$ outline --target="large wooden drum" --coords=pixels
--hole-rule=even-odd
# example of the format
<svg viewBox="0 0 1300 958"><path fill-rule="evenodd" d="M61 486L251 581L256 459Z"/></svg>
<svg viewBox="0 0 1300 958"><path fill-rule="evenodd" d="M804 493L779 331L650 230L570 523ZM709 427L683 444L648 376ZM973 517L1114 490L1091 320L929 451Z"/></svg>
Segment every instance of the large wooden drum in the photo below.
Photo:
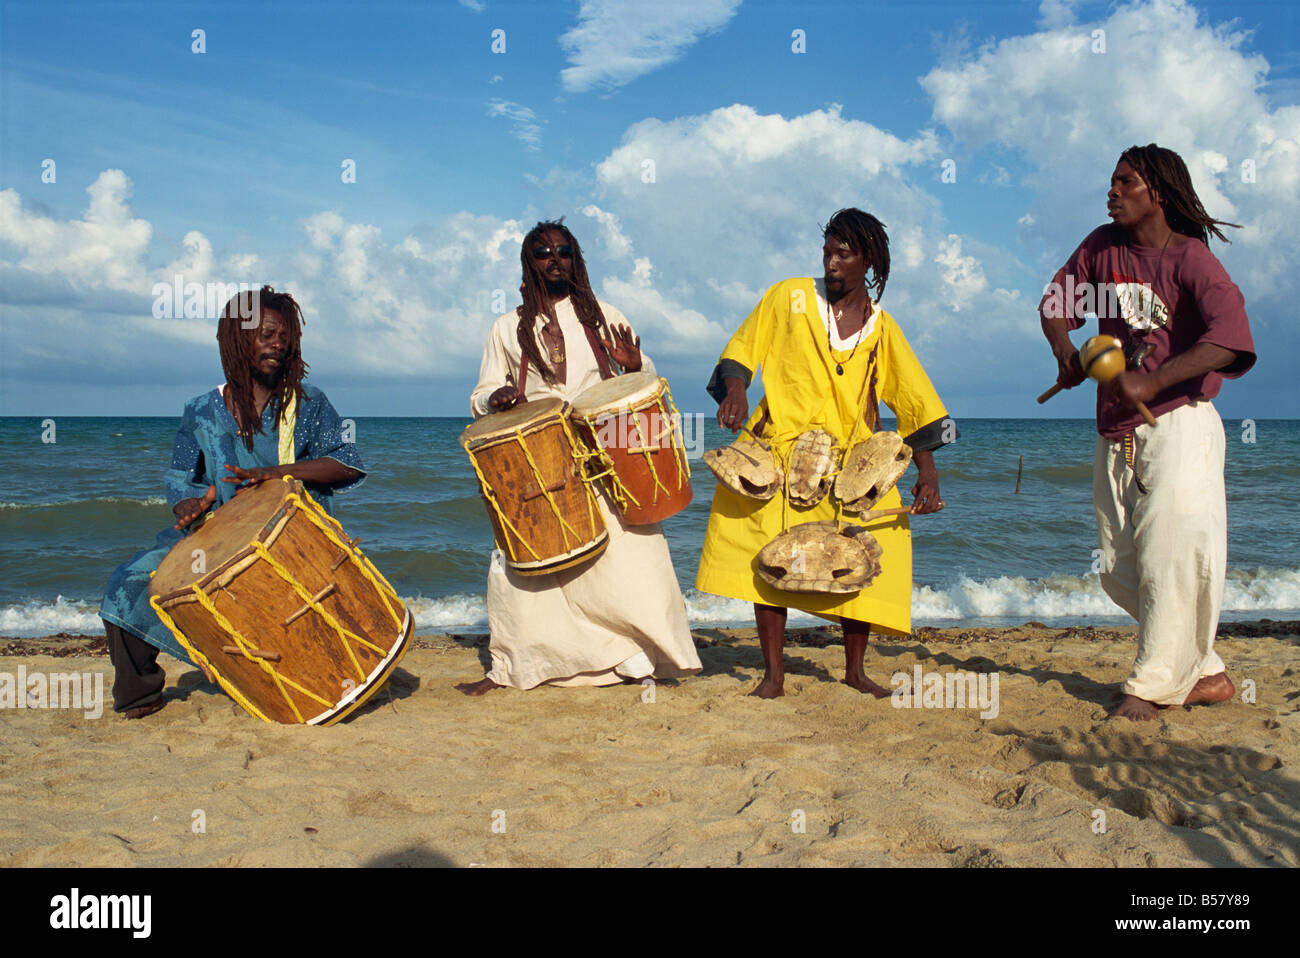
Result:
<svg viewBox="0 0 1300 958"><path fill-rule="evenodd" d="M584 390L573 402L571 414L579 436L592 455L588 465L588 478L601 484L628 526L656 523L683 510L692 500L689 467L682 438L681 422L665 380L650 373L630 373L605 380Z"/></svg>
<svg viewBox="0 0 1300 958"><path fill-rule="evenodd" d="M252 715L270 722L330 725L348 715L380 688L406 652L414 622L393 589L357 546L295 479L259 483L221 507L203 526L177 544L162 561L150 582L151 605L193 659L211 672L223 689Z"/></svg>
<svg viewBox="0 0 1300 958"><path fill-rule="evenodd" d="M484 416L465 429L459 438L475 469L497 542L509 566L520 575L539 575L562 570L593 559L603 551L609 538L593 492L581 474L581 457L567 420L568 405L562 399L552 398L523 403L507 411Z"/></svg>

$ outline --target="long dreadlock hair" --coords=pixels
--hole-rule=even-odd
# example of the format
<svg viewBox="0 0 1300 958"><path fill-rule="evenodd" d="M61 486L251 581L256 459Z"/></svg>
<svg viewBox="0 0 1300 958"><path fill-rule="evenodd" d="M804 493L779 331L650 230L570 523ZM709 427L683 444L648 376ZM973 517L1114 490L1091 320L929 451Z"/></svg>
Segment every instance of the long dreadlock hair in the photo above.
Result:
<svg viewBox="0 0 1300 958"><path fill-rule="evenodd" d="M573 250L570 299L580 322L596 331L599 336L608 336L608 326L592 290L579 244L561 218L555 221L540 221L525 237L521 248L522 290L523 303L517 309L518 320L517 337L521 349L531 365L537 369L548 384L556 384L555 372L544 362L534 331L535 319L539 314L555 319L549 298L544 275L531 253L534 246L540 244L545 233L552 230L561 233Z"/></svg>
<svg viewBox="0 0 1300 958"><path fill-rule="evenodd" d="M848 244L851 249L862 254L869 273L875 277L865 285L869 291L874 291L873 299L879 301L883 294L890 267L890 259L885 225L872 215L855 208L847 208L835 212L823 229L823 239L832 237Z"/></svg>
<svg viewBox="0 0 1300 958"><path fill-rule="evenodd" d="M1121 154L1120 160L1127 162L1156 194L1168 224L1175 231L1198 239L1207 244L1211 232L1223 242L1230 242L1218 226L1241 227L1235 224L1213 218L1206 212L1194 189L1185 163L1178 153L1152 143L1142 147L1134 145Z"/></svg>
<svg viewBox="0 0 1300 958"><path fill-rule="evenodd" d="M249 451L253 449L253 432L264 432L254 400L252 366L256 358L256 337L264 310L274 310L283 317L289 332L288 354L281 366L281 374L270 398L270 405L277 415L293 395L301 405L304 397L302 383L308 368L301 355L302 317L300 307L290 294L277 291L265 284L258 292L246 291L237 294L226 305L218 324L217 339L223 368L243 440Z"/></svg>

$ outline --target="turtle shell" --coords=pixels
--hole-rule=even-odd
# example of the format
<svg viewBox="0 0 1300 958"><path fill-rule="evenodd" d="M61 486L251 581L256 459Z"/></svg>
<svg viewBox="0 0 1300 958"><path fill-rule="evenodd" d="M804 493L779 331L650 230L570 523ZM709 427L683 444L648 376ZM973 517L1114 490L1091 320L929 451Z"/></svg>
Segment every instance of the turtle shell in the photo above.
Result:
<svg viewBox="0 0 1300 958"><path fill-rule="evenodd" d="M791 449L786 477L786 488L789 499L793 504L806 507L814 506L824 498L830 487L830 476L838 465L839 447L834 437L821 429L813 429L800 434Z"/></svg>
<svg viewBox="0 0 1300 958"><path fill-rule="evenodd" d="M859 513L873 508L896 484L906 470L912 459L912 450L896 432L880 431L852 447L846 457L842 470L836 478L834 492L846 512Z"/></svg>
<svg viewBox="0 0 1300 958"><path fill-rule="evenodd" d="M775 589L791 592L831 594L858 592L880 574L882 550L876 538L863 527L850 525L838 529L833 520L799 524L776 536L758 553L757 566L758 575Z"/></svg>
<svg viewBox="0 0 1300 958"><path fill-rule="evenodd" d="M760 500L768 500L775 496L781 486L773 455L769 446L748 440L738 440L730 445L705 452L703 460L721 484L733 492L744 497Z"/></svg>

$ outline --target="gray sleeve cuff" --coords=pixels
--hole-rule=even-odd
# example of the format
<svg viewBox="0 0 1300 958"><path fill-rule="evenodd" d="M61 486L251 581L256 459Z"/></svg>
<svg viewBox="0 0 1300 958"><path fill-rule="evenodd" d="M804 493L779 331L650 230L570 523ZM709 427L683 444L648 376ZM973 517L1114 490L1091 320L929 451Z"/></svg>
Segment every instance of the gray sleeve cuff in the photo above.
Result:
<svg viewBox="0 0 1300 958"><path fill-rule="evenodd" d="M747 389L752 379L752 372L737 361L722 358L716 366L706 387L707 392L720 404L726 397L727 392L725 382L725 378L735 378L740 379Z"/></svg>

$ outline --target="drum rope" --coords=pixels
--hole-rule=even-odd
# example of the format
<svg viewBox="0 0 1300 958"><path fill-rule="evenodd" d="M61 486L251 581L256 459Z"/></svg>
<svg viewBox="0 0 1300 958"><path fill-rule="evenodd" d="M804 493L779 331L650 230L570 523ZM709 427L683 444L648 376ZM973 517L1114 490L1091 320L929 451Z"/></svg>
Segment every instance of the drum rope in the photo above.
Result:
<svg viewBox="0 0 1300 958"><path fill-rule="evenodd" d="M655 489L653 490L654 502L658 501L658 490L662 489L666 497L670 497L671 493L665 485L661 482L656 468L652 459L648 441L642 432L641 423L641 417L629 407L628 412L635 426L643 457L654 483ZM661 434L656 441L663 439ZM679 489L680 487L680 469L679 471ZM671 436L671 423L669 432Z"/></svg>
<svg viewBox="0 0 1300 958"><path fill-rule="evenodd" d="M534 559L540 560L542 558L505 515L489 483L478 464L473 452L466 447L466 451L480 483L480 490L484 497L491 505L498 518L522 545L532 553ZM509 536L504 536L506 548L512 561L517 561L519 557Z"/></svg>
<svg viewBox="0 0 1300 958"><path fill-rule="evenodd" d="M338 546L350 555L355 565L376 590L397 627L401 630L403 619L388 601L390 597L401 605L396 592L379 571L365 558L360 549L346 546L336 533L342 533L341 523L323 511L318 515L318 509L308 508L298 493L292 493L285 498L295 503L303 514L322 532ZM329 528L321 519L321 514L331 522L334 528ZM384 656L389 653L371 645ZM313 506L316 502L307 497Z"/></svg>
<svg viewBox="0 0 1300 958"><path fill-rule="evenodd" d="M292 574L289 570L274 558L261 541L253 543L253 547L257 554L266 561L283 581L291 587L306 604L319 614L338 635L343 646L362 680L367 677L367 673L356 658L354 651L345 639L350 638L359 644L364 645L383 657L387 656L388 652L358 635L344 628L314 597Z"/></svg>
<svg viewBox="0 0 1300 958"><path fill-rule="evenodd" d="M264 714L223 677L220 671L214 667L210 660L190 643L161 604L157 596L150 596L150 604L165 626L170 630L193 660L217 679L219 685L249 713L270 724L271 719Z"/></svg>
<svg viewBox="0 0 1300 958"><path fill-rule="evenodd" d="M293 712L299 724L305 723L301 713L284 687L286 684L302 694L316 701L327 708L334 704L279 673L271 664L264 659L250 654L249 650L256 647L248 639L243 636L215 606L210 597L196 584L191 588L199 602L209 613L221 628L232 636L245 659L256 664L272 678L277 688ZM220 673L214 669L215 675Z"/></svg>
<svg viewBox="0 0 1300 958"><path fill-rule="evenodd" d="M590 417L584 415L581 420L589 429L594 442L594 448L588 447L581 433L575 433L576 452L574 458L584 467L589 465L592 460L597 461L604 471L596 473L589 473L584 469L583 473L584 481L590 484L607 477L609 481L604 485L617 506L620 513L625 515L628 509L627 502L631 501L634 507L640 508L640 502L631 491L624 485L613 461L598 438L597 427Z"/></svg>
<svg viewBox="0 0 1300 958"><path fill-rule="evenodd" d="M545 497L561 527L561 532L566 553L570 548L569 537L568 533L572 533L576 541L580 542L581 538L575 529L568 522L561 513L552 494L549 490L540 469L523 439L522 430L516 429L516 440L520 446L531 469L542 495Z"/></svg>
<svg viewBox="0 0 1300 958"><path fill-rule="evenodd" d="M668 388L666 379L661 379L664 385L664 394L671 412L671 421L673 428L681 434L682 426L682 418L672 398L671 393ZM685 478L689 482L690 474L690 469L685 450L684 433L681 437L681 449L675 451L680 452L680 456L674 456L677 460L679 477L678 490L682 485L682 473L684 468Z"/></svg>
<svg viewBox="0 0 1300 958"><path fill-rule="evenodd" d="M569 442L569 446L572 451L570 456L575 459L577 474L581 477L582 471L581 463L577 462L579 454L580 441L571 428L568 414L569 406L567 402L562 410L561 421L562 428ZM589 522L588 527L594 535L596 528L595 503L595 494L590 485L586 485Z"/></svg>

